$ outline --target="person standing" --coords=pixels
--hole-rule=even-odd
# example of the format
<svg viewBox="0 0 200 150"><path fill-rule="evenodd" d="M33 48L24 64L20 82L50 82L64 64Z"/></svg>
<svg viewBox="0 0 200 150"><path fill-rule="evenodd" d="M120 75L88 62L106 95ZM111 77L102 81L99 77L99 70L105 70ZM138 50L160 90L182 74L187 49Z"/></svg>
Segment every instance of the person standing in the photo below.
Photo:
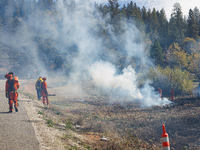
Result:
<svg viewBox="0 0 200 150"><path fill-rule="evenodd" d="M5 79L6 77L7 79L5 87L5 92L6 96L9 100L9 112L12 112L13 110L13 101L14 103L15 111L18 112L18 103L17 96L18 98L18 93L17 89L18 90L20 86L18 81L18 77L15 77L13 72L9 72L9 73L5 75Z"/></svg>
<svg viewBox="0 0 200 150"><path fill-rule="evenodd" d="M162 98L162 91L158 86L158 91L160 95L160 98Z"/></svg>
<svg viewBox="0 0 200 150"><path fill-rule="evenodd" d="M39 100L41 100L41 84L43 81L41 75L37 80L35 84L35 88L37 92L38 101Z"/></svg>
<svg viewBox="0 0 200 150"><path fill-rule="evenodd" d="M171 91L171 99L173 102L174 98L174 90L172 86Z"/></svg>
<svg viewBox="0 0 200 150"><path fill-rule="evenodd" d="M48 106L49 104L48 95L47 88L46 77L43 77L42 79L43 81L41 85L41 93L43 97L43 104L45 104L45 99L46 97L46 102Z"/></svg>

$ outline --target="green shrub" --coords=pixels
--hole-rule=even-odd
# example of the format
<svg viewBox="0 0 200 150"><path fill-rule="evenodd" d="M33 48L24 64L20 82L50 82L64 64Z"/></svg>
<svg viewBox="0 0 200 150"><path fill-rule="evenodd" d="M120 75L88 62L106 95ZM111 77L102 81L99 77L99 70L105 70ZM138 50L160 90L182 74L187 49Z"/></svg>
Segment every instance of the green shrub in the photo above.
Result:
<svg viewBox="0 0 200 150"><path fill-rule="evenodd" d="M52 119L47 119L47 123L49 127L53 127L54 123Z"/></svg>
<svg viewBox="0 0 200 150"><path fill-rule="evenodd" d="M65 122L66 127L65 128L66 130L71 129L72 130L73 129L73 125L71 121L72 120L69 120Z"/></svg>
<svg viewBox="0 0 200 150"><path fill-rule="evenodd" d="M44 113L40 111L38 111L38 114L44 115Z"/></svg>

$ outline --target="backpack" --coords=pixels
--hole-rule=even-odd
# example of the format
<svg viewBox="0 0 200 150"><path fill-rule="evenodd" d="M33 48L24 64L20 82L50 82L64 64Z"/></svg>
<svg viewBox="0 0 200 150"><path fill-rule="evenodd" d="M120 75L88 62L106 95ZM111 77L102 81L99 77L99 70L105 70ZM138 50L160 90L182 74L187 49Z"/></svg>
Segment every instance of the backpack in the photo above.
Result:
<svg viewBox="0 0 200 150"><path fill-rule="evenodd" d="M42 81L38 80L36 86L36 87L40 87L41 82Z"/></svg>
<svg viewBox="0 0 200 150"><path fill-rule="evenodd" d="M12 80L8 80L9 86L9 92L14 91L15 91L14 82L14 77L12 77Z"/></svg>

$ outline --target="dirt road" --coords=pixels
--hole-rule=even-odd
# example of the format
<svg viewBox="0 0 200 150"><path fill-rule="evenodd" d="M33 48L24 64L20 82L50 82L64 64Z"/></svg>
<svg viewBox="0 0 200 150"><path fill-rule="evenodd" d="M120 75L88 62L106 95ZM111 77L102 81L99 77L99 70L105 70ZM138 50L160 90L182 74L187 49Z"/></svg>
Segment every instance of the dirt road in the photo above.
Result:
<svg viewBox="0 0 200 150"><path fill-rule="evenodd" d="M39 143L37 139L36 138L34 130L30 120L27 114L27 112L22 102L19 101L19 111L17 112L13 111L12 113L8 113L9 109L8 101L5 96L5 80L0 80L0 98L1 96L0 103L0 149L3 150L39 150Z"/></svg>

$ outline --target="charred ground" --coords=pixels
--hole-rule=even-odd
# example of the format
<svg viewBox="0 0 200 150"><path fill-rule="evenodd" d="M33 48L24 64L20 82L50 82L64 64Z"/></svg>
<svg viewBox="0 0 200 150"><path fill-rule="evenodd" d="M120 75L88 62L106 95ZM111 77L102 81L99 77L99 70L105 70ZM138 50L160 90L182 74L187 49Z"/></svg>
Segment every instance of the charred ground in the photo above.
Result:
<svg viewBox="0 0 200 150"><path fill-rule="evenodd" d="M177 98L172 104L164 106L156 106L149 108L139 108L137 104L132 104L130 103L123 105L115 103L111 104L105 101L105 95L103 96L96 94L77 96L73 96L71 95L67 97L59 94L58 91L58 87L51 87L48 92L57 92L57 97L50 97L51 106L47 107L41 107L40 113L44 116L47 126L61 129L60 124L64 125L62 128L63 132L66 132L62 140L70 141L70 139L76 142L78 144L66 147L66 149L71 149L75 148L82 149L141 149L139 148L148 149L162 149L161 135L162 133L162 124L165 124L167 133L169 134L170 146L171 150L182 149L191 149L195 150L200 149L200 134L198 134L200 130L200 99L195 97L181 98ZM23 92L32 97L36 96L34 89L34 81L27 81L23 88ZM108 138L108 142L100 141L102 136ZM69 130L76 134L68 133ZM59 87L60 89L65 87Z"/></svg>

